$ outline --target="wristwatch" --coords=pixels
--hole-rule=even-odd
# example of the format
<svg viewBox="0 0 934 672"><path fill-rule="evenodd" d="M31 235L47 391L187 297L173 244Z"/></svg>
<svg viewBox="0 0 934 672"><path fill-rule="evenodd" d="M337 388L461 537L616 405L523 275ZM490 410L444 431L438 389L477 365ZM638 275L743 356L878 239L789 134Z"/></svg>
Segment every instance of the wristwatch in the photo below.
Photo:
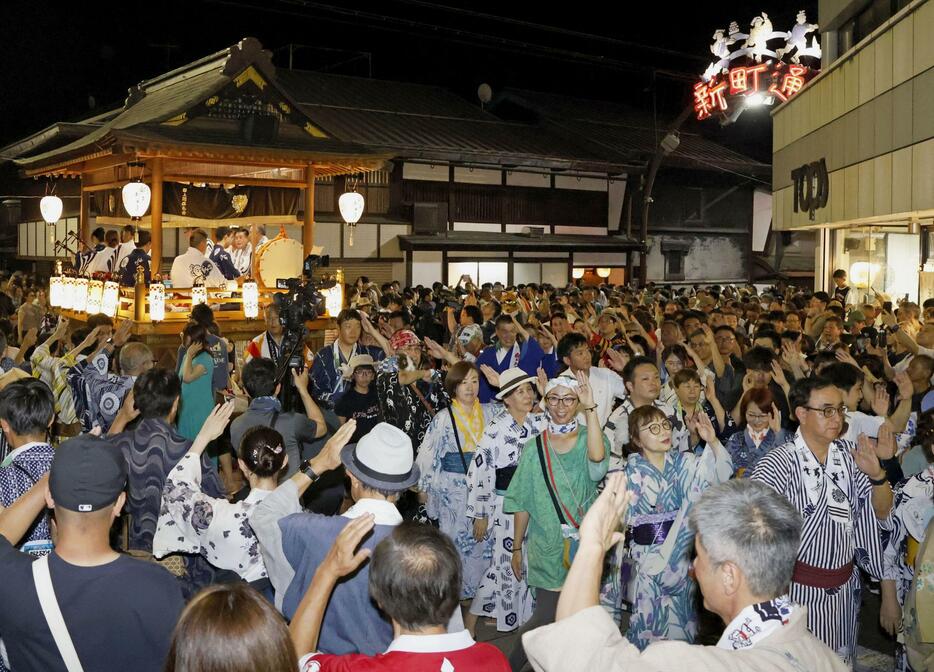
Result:
<svg viewBox="0 0 934 672"><path fill-rule="evenodd" d="M305 475L313 482L314 482L320 478L319 474L315 472L311 465L312 459L310 458L301 463L299 470Z"/></svg>

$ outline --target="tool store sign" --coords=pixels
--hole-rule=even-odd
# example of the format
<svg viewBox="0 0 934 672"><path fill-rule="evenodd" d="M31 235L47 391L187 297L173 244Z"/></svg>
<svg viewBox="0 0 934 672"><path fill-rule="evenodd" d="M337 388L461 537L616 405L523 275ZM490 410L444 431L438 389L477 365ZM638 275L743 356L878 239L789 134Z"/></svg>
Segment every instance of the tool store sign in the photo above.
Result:
<svg viewBox="0 0 934 672"><path fill-rule="evenodd" d="M754 18L747 33L742 32L736 22L731 23L728 30L720 29L715 31L710 49L716 60L712 61L693 90L693 104L697 119L702 120L718 116L723 124L734 122L745 109L785 102L799 92L819 71L821 51L817 34L818 26L807 22L804 10L797 13L796 24L788 31L775 31L766 12Z"/></svg>

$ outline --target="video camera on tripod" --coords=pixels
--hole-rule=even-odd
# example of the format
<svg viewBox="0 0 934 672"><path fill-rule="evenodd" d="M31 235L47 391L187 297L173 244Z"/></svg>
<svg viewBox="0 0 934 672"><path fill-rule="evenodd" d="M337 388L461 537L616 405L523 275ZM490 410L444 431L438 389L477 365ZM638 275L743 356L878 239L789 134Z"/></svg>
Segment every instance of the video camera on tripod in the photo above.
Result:
<svg viewBox="0 0 934 672"><path fill-rule="evenodd" d="M326 290L336 286L334 278L314 279L315 268L328 268L330 256L310 254L304 259L301 278L277 279L277 289L288 290L274 295L274 304L278 313L280 323L283 327L283 336L277 364L276 381L282 384L281 401L284 410L291 410L295 400L295 396L290 379L285 379L286 372L291 369L301 371L304 367L303 347L307 330L305 326L306 321L317 319L326 313L325 298L321 290Z"/></svg>

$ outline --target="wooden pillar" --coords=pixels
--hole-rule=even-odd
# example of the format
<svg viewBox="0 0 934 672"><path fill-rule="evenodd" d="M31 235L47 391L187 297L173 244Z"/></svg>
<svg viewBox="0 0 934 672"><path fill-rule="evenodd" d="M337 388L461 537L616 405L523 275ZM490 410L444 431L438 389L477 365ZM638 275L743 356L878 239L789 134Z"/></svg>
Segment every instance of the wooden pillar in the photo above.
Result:
<svg viewBox="0 0 934 672"><path fill-rule="evenodd" d="M314 232L315 175L314 165L309 163L306 169L306 176L303 233L303 251L306 256L311 254L315 239Z"/></svg>
<svg viewBox="0 0 934 672"><path fill-rule="evenodd" d="M151 202L150 206L151 226L151 271L154 275L161 272L163 249L162 227L163 205L163 160L160 156L150 160L151 182Z"/></svg>
<svg viewBox="0 0 934 672"><path fill-rule="evenodd" d="M91 192L86 191L82 188L80 194L80 202L79 235L84 242L90 244L90 204ZM82 253L82 248L79 244L77 251Z"/></svg>

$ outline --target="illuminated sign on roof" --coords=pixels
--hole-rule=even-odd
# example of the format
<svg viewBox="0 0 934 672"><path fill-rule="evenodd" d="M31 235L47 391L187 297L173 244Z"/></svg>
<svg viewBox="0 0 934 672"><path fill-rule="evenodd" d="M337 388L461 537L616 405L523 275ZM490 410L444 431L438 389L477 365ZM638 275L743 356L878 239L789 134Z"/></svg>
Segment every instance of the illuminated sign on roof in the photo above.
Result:
<svg viewBox="0 0 934 672"><path fill-rule="evenodd" d="M728 32L721 29L715 31L710 51L717 59L710 64L693 90L693 102L696 115L700 121L719 114L723 123L731 123L747 108L784 102L799 92L819 70L821 50L816 33L818 25L807 23L805 11L800 10L795 24L789 32L775 31L767 14L763 13L752 20L748 34L740 32L737 22L731 23Z"/></svg>

